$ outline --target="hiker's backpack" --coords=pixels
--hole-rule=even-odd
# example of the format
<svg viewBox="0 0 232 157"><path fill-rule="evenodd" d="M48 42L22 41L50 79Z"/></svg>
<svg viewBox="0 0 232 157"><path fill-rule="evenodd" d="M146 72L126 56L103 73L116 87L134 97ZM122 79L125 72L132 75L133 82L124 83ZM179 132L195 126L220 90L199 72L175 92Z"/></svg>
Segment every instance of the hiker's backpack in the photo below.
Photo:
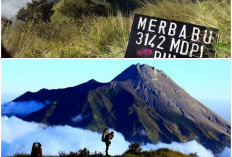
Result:
<svg viewBox="0 0 232 157"><path fill-rule="evenodd" d="M105 140L107 133L108 135L108 129L107 128L103 130L102 135L102 139L101 137L102 142L105 142L106 138Z"/></svg>
<svg viewBox="0 0 232 157"><path fill-rule="evenodd" d="M34 142L32 146L31 157L41 157L42 155L40 151L41 149L41 144L39 142L35 142L35 144Z"/></svg>

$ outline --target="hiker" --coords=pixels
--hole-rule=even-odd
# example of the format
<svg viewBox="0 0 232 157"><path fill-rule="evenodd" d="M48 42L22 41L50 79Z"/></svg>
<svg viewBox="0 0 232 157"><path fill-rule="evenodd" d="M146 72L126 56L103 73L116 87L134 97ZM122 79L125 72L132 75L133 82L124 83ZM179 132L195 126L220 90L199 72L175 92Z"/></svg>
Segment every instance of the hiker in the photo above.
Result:
<svg viewBox="0 0 232 157"><path fill-rule="evenodd" d="M110 144L111 144L111 141L114 136L114 132L112 130L112 132L107 134L105 138L106 152L106 156L109 156L108 152Z"/></svg>
<svg viewBox="0 0 232 157"><path fill-rule="evenodd" d="M105 128L103 131L102 136L102 140L101 138L102 142L105 142L106 148L106 156L110 155L108 153L109 146L111 143L111 141L114 136L114 132L113 131L110 133L109 134L108 128Z"/></svg>
<svg viewBox="0 0 232 157"><path fill-rule="evenodd" d="M109 132L108 133L108 128L105 128L102 133L102 139L101 137L102 142L105 142L105 138L106 136Z"/></svg>
<svg viewBox="0 0 232 157"><path fill-rule="evenodd" d="M42 145L38 142L34 142L32 147L31 156L32 157L43 157L42 150Z"/></svg>

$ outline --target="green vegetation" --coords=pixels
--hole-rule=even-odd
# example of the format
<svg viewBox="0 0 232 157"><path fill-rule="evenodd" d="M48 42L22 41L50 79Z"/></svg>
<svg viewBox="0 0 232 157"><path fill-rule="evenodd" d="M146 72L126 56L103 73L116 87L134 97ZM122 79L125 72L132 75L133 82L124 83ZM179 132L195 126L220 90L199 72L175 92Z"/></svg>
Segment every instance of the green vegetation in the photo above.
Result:
<svg viewBox="0 0 232 157"><path fill-rule="evenodd" d="M18 12L16 16L16 18L25 22L35 22L37 23L42 21L46 22L50 20L51 15L54 13L53 6L53 2L48 2L45 0L37 0L39 1L33 0L32 3L28 3L26 8L21 8Z"/></svg>
<svg viewBox="0 0 232 157"><path fill-rule="evenodd" d="M219 57L230 57L231 45L231 30L230 21L231 15L230 11L231 7L229 0L220 0L196 1L194 4L192 1L184 0L166 0L162 1L152 0L145 2L141 2L137 8L138 3L131 3L131 12L129 15L116 10L112 7L113 2L109 1L93 1L83 0L78 2L71 0L61 0L53 7L54 13L53 15L51 11L46 18L38 16L40 23L31 21L33 14L29 15L25 9L21 9L18 14L18 18L27 22L18 22L14 24L2 24L2 42L5 47L13 57L60 57L64 58L69 57L76 57L80 58L87 57L95 58L116 57L120 58L124 56L127 44L130 28L132 24L133 16L135 13L139 13L147 15L186 22L215 28L220 31L220 39L219 43L215 44L215 48ZM52 22L42 22L50 20Z"/></svg>
<svg viewBox="0 0 232 157"><path fill-rule="evenodd" d="M47 122L49 118L52 114L54 110L56 107L57 102L55 101L51 104L50 105L48 111L47 109L46 115L42 121L42 123L47 124Z"/></svg>
<svg viewBox="0 0 232 157"><path fill-rule="evenodd" d="M137 143L129 145L129 149L123 154L119 156L120 155L114 156L117 157L197 157L197 155L196 154L192 154L186 155L181 153L177 151L174 151L166 148L155 150L157 151L150 150L152 151L142 151L139 143ZM62 151L58 153L58 157L101 157L105 156L100 152L89 153L91 152L88 149L84 148L85 149L80 149L79 152L69 152L69 154L66 153ZM13 156L16 157L28 157L31 155L23 154L17 154ZM49 156L44 156L47 157L51 157Z"/></svg>
<svg viewBox="0 0 232 157"><path fill-rule="evenodd" d="M74 1L68 2L65 0L63 4L58 10L62 15L72 19L78 19L82 17L83 16L106 16L106 7L104 5L91 3L90 0L85 0L84 2L80 1L78 1L72 2Z"/></svg>

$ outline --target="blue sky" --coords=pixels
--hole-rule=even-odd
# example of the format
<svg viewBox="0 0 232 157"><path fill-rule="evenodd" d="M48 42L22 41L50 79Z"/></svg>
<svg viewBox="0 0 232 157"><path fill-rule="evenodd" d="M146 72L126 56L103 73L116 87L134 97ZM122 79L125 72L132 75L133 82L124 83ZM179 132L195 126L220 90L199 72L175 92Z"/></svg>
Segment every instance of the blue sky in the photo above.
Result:
<svg viewBox="0 0 232 157"><path fill-rule="evenodd" d="M1 69L2 103L10 100L28 91L36 92L42 88L52 89L57 88L63 88L77 85L92 79L94 79L100 82L107 82L111 80L126 68L132 64L140 63L141 64L147 64L165 72L167 74L180 86L184 89L191 95L199 100L209 107L211 104L210 108L216 107L217 109L212 110L217 110L222 108L226 111L230 110L231 94L231 63L229 59L137 59L62 59L3 59Z"/></svg>

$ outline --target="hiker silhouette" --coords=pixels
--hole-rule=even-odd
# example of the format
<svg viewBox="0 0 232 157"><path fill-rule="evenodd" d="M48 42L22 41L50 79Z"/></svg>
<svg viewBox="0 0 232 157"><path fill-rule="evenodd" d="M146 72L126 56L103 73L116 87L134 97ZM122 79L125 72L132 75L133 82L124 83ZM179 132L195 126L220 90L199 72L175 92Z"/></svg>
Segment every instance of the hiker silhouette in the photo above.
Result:
<svg viewBox="0 0 232 157"><path fill-rule="evenodd" d="M112 140L114 136L114 132L112 130L112 132L107 134L105 138L107 139L105 139L106 151L106 156L110 155L108 153L109 147L111 143L111 139Z"/></svg>
<svg viewBox="0 0 232 157"><path fill-rule="evenodd" d="M29 157L43 157L42 150L42 145L38 142L34 142L32 146L31 156Z"/></svg>
<svg viewBox="0 0 232 157"><path fill-rule="evenodd" d="M109 156L108 152L110 144L111 144L111 140L112 140L114 136L114 132L113 131L110 133L108 132L108 128L106 128L103 130L102 137L102 142L105 142L106 148L106 156Z"/></svg>

